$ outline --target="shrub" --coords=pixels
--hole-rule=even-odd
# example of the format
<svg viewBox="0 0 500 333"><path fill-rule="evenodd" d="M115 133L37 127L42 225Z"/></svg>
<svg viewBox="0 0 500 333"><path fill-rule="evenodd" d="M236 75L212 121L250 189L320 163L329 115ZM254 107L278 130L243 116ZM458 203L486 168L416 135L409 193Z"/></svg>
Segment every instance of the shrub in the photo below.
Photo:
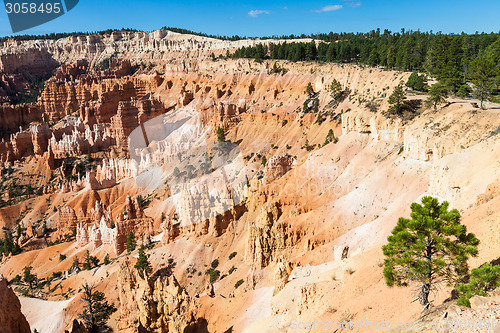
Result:
<svg viewBox="0 0 500 333"><path fill-rule="evenodd" d="M324 145L326 145L332 142L336 143L338 140L335 136L335 135L332 129L330 129L325 139Z"/></svg>
<svg viewBox="0 0 500 333"><path fill-rule="evenodd" d="M60 261L64 261L67 257L66 255L62 254L60 254L59 259Z"/></svg>
<svg viewBox="0 0 500 333"><path fill-rule="evenodd" d="M218 127L217 131L216 135L217 133L217 140L220 142L225 142L226 140L224 130L220 127Z"/></svg>
<svg viewBox="0 0 500 333"><path fill-rule="evenodd" d="M375 102L374 101L370 101L365 104L365 105L369 110L371 112L376 113L378 110L379 105Z"/></svg>
<svg viewBox="0 0 500 333"><path fill-rule="evenodd" d="M470 298L476 295L483 296L487 296L489 291L493 290L500 287L500 266L493 266L488 263L486 263L479 268L473 269L468 283L461 283L456 287L460 297L457 300L457 304L460 305L470 307Z"/></svg>
<svg viewBox="0 0 500 333"><path fill-rule="evenodd" d="M233 259L237 254L237 252L232 252L229 256L229 260Z"/></svg>
<svg viewBox="0 0 500 333"><path fill-rule="evenodd" d="M235 289L236 289L241 285L244 283L243 279L238 280L235 284Z"/></svg>
<svg viewBox="0 0 500 333"><path fill-rule="evenodd" d="M306 94L310 96L314 94L314 91L311 83L309 82L306 88Z"/></svg>
<svg viewBox="0 0 500 333"><path fill-rule="evenodd" d="M216 259L212 261L211 265L212 269L213 269L217 268L219 264L219 261L220 260Z"/></svg>
<svg viewBox="0 0 500 333"><path fill-rule="evenodd" d="M218 270L211 270L210 273L210 282L213 283L218 279L220 275L220 271Z"/></svg>

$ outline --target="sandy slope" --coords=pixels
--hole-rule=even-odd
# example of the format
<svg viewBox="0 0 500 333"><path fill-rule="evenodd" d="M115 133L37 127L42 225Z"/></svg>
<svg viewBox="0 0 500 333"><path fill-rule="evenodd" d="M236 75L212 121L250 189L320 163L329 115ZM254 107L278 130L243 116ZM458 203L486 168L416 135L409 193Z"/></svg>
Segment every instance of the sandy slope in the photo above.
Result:
<svg viewBox="0 0 500 333"><path fill-rule="evenodd" d="M66 301L48 301L32 298L20 297L21 307L22 305L22 311L25 315L32 329L36 329L40 333L56 333L64 331L65 321L65 308L73 299L73 298Z"/></svg>

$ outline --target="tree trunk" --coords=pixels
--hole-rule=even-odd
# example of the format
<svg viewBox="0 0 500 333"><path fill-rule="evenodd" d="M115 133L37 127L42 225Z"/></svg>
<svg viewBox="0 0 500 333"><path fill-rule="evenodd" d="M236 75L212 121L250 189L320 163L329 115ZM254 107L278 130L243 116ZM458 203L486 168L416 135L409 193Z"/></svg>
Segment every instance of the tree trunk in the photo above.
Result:
<svg viewBox="0 0 500 333"><path fill-rule="evenodd" d="M424 308L423 307L424 310L428 308L430 304L428 299L429 297L430 289L430 285L426 283L427 284L422 285L421 290L418 297L420 303Z"/></svg>

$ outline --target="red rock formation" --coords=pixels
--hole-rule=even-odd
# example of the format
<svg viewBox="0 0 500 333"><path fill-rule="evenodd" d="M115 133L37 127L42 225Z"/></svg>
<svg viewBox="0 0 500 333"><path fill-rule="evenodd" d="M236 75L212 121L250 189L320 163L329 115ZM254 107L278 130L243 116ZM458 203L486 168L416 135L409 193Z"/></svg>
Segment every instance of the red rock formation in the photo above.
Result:
<svg viewBox="0 0 500 333"><path fill-rule="evenodd" d="M16 97L22 94L30 93L30 85L24 76L20 74L10 74L0 73L0 103L6 102L10 102L12 99L12 97Z"/></svg>
<svg viewBox="0 0 500 333"><path fill-rule="evenodd" d="M71 325L70 331L66 330L65 329L65 333L88 333L87 329L86 328L83 323L81 323L76 319L74 319Z"/></svg>
<svg viewBox="0 0 500 333"><path fill-rule="evenodd" d="M59 238L62 238L69 234L70 236L73 232L74 228L76 228L79 220L74 210L70 206L66 206L58 209L57 232Z"/></svg>
<svg viewBox="0 0 500 333"><path fill-rule="evenodd" d="M2 333L31 333L30 327L25 317L21 311L21 305L17 297L12 290L12 289L7 286L7 282L0 274L0 326Z"/></svg>
<svg viewBox="0 0 500 333"><path fill-rule="evenodd" d="M476 200L475 206L478 206L487 202L500 195L500 182L496 182L489 185L486 189L485 193L479 195Z"/></svg>
<svg viewBox="0 0 500 333"><path fill-rule="evenodd" d="M155 100L150 99L146 100L133 100L129 102L119 102L117 114L111 118L111 133L115 140L117 147L125 149L128 148L128 137L132 132L136 128L147 121L164 113L163 105Z"/></svg>
<svg viewBox="0 0 500 333"><path fill-rule="evenodd" d="M288 155L281 155L279 156L274 156L270 158L265 167L264 172L264 183L270 183L279 178L289 171L290 171L296 159Z"/></svg>
<svg viewBox="0 0 500 333"><path fill-rule="evenodd" d="M16 106L5 105L0 106L0 133L5 134L14 132L19 130L19 126L24 126L32 122L38 121L42 121L42 116L39 110L35 105L27 104L20 105Z"/></svg>

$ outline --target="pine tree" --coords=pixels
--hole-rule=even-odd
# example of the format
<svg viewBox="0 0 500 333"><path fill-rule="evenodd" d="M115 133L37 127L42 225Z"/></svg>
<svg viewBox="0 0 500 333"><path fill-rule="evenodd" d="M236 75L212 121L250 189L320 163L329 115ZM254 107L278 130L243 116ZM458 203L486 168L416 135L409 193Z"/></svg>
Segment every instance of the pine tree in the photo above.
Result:
<svg viewBox="0 0 500 333"><path fill-rule="evenodd" d="M483 108L483 103L490 91L492 87L494 81L495 71L495 65L491 57L487 55L483 55L477 59L477 61L475 65L474 78L473 82L475 86L474 95L480 100L481 104L481 108Z"/></svg>
<svg viewBox="0 0 500 333"><path fill-rule="evenodd" d="M315 41L310 41L312 42L307 43L305 51L305 60L312 61L310 60L315 60L317 55L317 50Z"/></svg>
<svg viewBox="0 0 500 333"><path fill-rule="evenodd" d="M306 88L306 91L305 91L307 95L312 96L314 93L314 91L311 83L309 82Z"/></svg>
<svg viewBox="0 0 500 333"><path fill-rule="evenodd" d="M94 291L94 287L90 285L86 284L83 287L82 301L84 302L84 312L79 316L83 321L86 328L89 333L111 332L111 330L106 324L111 314L118 310L112 304L108 304L104 293L98 291Z"/></svg>
<svg viewBox="0 0 500 333"><path fill-rule="evenodd" d="M406 86L414 90L419 91L425 91L427 87L427 80L425 75L424 74L420 75L416 72L413 72L410 76L406 84Z"/></svg>
<svg viewBox="0 0 500 333"><path fill-rule="evenodd" d="M341 83L335 79L334 78L330 86L331 96L334 100L339 101L340 101L343 95L343 91Z"/></svg>
<svg viewBox="0 0 500 333"><path fill-rule="evenodd" d="M395 87L393 92L389 98L389 104L391 105L388 112L398 114L402 112L405 106L406 96L402 83L400 83Z"/></svg>
<svg viewBox="0 0 500 333"><path fill-rule="evenodd" d="M22 228L20 224L18 224L16 228L16 238L19 239L22 235Z"/></svg>
<svg viewBox="0 0 500 333"><path fill-rule="evenodd" d="M225 142L226 140L224 130L220 127L218 127L217 131L216 135L217 133L217 140L220 142Z"/></svg>
<svg viewBox="0 0 500 333"><path fill-rule="evenodd" d="M146 272L146 274L150 274L152 272L152 268L150 262L149 264L148 258L144 251L146 249L145 248L142 244L139 249L138 258L138 259L134 267L138 270L139 275L143 278L144 278L144 272Z"/></svg>
<svg viewBox="0 0 500 333"><path fill-rule="evenodd" d="M175 178L179 177L180 173L180 171L178 167L175 167L172 174Z"/></svg>
<svg viewBox="0 0 500 333"><path fill-rule="evenodd" d="M87 250L84 258L83 269L86 270L90 270L92 267L92 262L90 254L88 250Z"/></svg>
<svg viewBox="0 0 500 333"><path fill-rule="evenodd" d="M126 249L128 253L129 253L135 250L136 246L136 241L135 236L133 232L130 232L127 237L126 245Z"/></svg>
<svg viewBox="0 0 500 333"><path fill-rule="evenodd" d="M334 133L332 129L330 129L325 139L324 145L326 145L332 142L336 143L337 142L337 138L336 138Z"/></svg>
<svg viewBox="0 0 500 333"><path fill-rule="evenodd" d="M471 256L476 256L479 242L475 235L467 232L467 228L460 223L460 213L455 209L448 211L448 202L439 203L438 199L430 197L424 197L421 204L415 203L411 205L411 219L399 218L398 222L388 239L388 244L382 247L383 252L386 257L384 271L385 282L389 286L407 286L412 283L418 283L420 291L418 298L424 309L430 307L429 296L430 292L435 289L438 284L445 283L451 285L462 280L468 272L467 260Z"/></svg>
<svg viewBox="0 0 500 333"><path fill-rule="evenodd" d="M379 55L376 49L377 48L373 48L368 58L368 64L371 66L376 66L379 62Z"/></svg>
<svg viewBox="0 0 500 333"><path fill-rule="evenodd" d="M33 187L32 188L31 184L27 184L25 190L24 194L28 196L29 197L35 193Z"/></svg>
<svg viewBox="0 0 500 333"><path fill-rule="evenodd" d="M17 242L14 242L14 240L11 231L6 231L5 236L3 243L3 252L6 255L12 254L13 255L20 254L21 250Z"/></svg>
<svg viewBox="0 0 500 333"><path fill-rule="evenodd" d="M395 66L396 62L396 50L394 45L390 45L387 51L387 66L392 69Z"/></svg>
<svg viewBox="0 0 500 333"><path fill-rule="evenodd" d="M30 266L28 266L24 268L23 274L23 278L24 282L28 284L29 288L29 290L31 290L33 289L33 285L36 281L37 280L37 276L30 271L32 271L32 267Z"/></svg>
<svg viewBox="0 0 500 333"><path fill-rule="evenodd" d="M326 55L326 61L328 62L332 62L336 60L336 49L334 43L330 43L328 46L328 49Z"/></svg>
<svg viewBox="0 0 500 333"><path fill-rule="evenodd" d="M71 270L75 269L77 271L81 270L80 269L80 263L78 257L75 256L75 258L71 267Z"/></svg>
<svg viewBox="0 0 500 333"><path fill-rule="evenodd" d="M431 87L429 91L429 95L428 102L433 104L434 109L436 109L438 104L445 103L448 96L448 90L447 86L443 84L438 82Z"/></svg>

